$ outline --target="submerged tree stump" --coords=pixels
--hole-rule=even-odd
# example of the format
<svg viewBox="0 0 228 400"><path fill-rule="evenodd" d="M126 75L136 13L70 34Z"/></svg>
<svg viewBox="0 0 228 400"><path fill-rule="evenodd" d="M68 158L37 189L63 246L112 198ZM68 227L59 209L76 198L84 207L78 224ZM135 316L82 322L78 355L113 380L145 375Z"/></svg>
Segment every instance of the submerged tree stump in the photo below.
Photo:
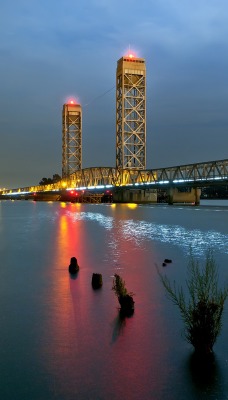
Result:
<svg viewBox="0 0 228 400"><path fill-rule="evenodd" d="M75 274L79 271L79 267L76 257L72 257L70 262L69 269L69 273L71 274Z"/></svg>
<svg viewBox="0 0 228 400"><path fill-rule="evenodd" d="M92 278L92 287L95 289L97 289L101 287L103 283L102 276L102 274L97 273L93 273Z"/></svg>

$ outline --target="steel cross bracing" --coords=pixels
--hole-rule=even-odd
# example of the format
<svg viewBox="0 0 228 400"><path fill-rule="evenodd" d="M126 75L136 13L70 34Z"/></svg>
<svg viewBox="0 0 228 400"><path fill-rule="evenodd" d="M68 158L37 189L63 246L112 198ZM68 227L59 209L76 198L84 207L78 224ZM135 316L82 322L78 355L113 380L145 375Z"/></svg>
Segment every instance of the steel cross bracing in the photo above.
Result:
<svg viewBox="0 0 228 400"><path fill-rule="evenodd" d="M81 118L81 109L80 105L72 104L65 104L63 107L63 112L62 145L62 176L66 177L70 175L77 170L80 170L82 165L82 137Z"/></svg>
<svg viewBox="0 0 228 400"><path fill-rule="evenodd" d="M126 168L145 169L146 163L146 84L145 67L141 65L145 61L135 59L135 65L133 70L131 60L124 58L119 61L117 72L116 95L116 164L117 168ZM129 67L127 64L128 60L130 62Z"/></svg>
<svg viewBox="0 0 228 400"><path fill-rule="evenodd" d="M145 169L145 77L137 75L128 75L124 74L124 93L118 89L117 106L117 165L123 165L123 168L129 167L130 168ZM124 103L124 114L123 111L123 105Z"/></svg>
<svg viewBox="0 0 228 400"><path fill-rule="evenodd" d="M111 185L115 187L123 186L144 185L158 187L162 184L169 186L191 186L202 187L208 185L215 185L219 184L228 185L228 159L216 161L164 168L143 170L129 169L119 169L111 167L99 167L83 169L74 173L58 182L47 185L26 187L18 189L5 189L0 192L2 194L8 194L13 193L53 191L69 188L84 189L82 188L95 189L101 187L106 187Z"/></svg>
<svg viewBox="0 0 228 400"><path fill-rule="evenodd" d="M217 182L221 181L225 182L228 178L228 160L218 160L220 161L215 161L179 166L168 168L164 168L156 170L157 174L157 181L161 183L162 182L166 182L170 184L183 183L190 183L192 182L201 186L202 182L204 184L211 183L215 184L217 180Z"/></svg>

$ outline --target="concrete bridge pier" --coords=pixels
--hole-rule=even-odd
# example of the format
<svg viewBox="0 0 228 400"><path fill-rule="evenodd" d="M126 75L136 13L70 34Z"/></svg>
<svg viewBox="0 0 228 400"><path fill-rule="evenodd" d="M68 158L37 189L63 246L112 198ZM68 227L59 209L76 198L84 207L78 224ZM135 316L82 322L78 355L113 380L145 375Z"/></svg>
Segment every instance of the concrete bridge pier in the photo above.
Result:
<svg viewBox="0 0 228 400"><path fill-rule="evenodd" d="M113 192L113 202L116 203L135 203L139 204L148 203L157 203L157 190L155 189L137 189L125 188L117 187Z"/></svg>
<svg viewBox="0 0 228 400"><path fill-rule="evenodd" d="M200 201L201 189L197 188L189 188L185 191L179 189L174 187L172 187L168 189L168 204L173 205L171 204L178 203L189 203L197 205L201 204L200 203Z"/></svg>

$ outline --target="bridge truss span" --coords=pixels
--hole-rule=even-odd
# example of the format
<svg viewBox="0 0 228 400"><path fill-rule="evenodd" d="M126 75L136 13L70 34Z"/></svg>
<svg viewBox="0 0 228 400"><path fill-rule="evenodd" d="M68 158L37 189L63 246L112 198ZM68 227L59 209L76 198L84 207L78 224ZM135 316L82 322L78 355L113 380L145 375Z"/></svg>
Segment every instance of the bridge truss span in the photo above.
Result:
<svg viewBox="0 0 228 400"><path fill-rule="evenodd" d="M228 180L228 160L220 160L218 161L214 161L202 163L198 163L167 168L163 168L156 170L157 174L157 182L182 183L186 183L191 182L199 184L203 182L206 183L210 183L214 181L219 181L224 182Z"/></svg>
<svg viewBox="0 0 228 400"><path fill-rule="evenodd" d="M18 194L37 192L45 192L73 189L81 190L86 189L101 189L107 187L116 187L139 186L139 185L158 188L162 185L169 187L189 186L196 187L223 185L228 185L228 159L222 160L164 168L143 170L139 169L126 169L110 167L99 167L87 168L76 171L68 177L64 178L57 182L46 185L37 185L15 189L5 189L0 192L1 195Z"/></svg>
<svg viewBox="0 0 228 400"><path fill-rule="evenodd" d="M102 185L120 186L137 185L158 185L165 184L169 185L182 184L192 184L202 186L202 184L214 184L219 183L224 184L228 183L228 160L222 160L220 161L216 161L164 168L143 170L139 169L104 167L87 168L80 171L77 171L68 178L67 182L67 186L76 187L96 187Z"/></svg>
<svg viewBox="0 0 228 400"><path fill-rule="evenodd" d="M80 170L82 171L77 171L73 174L68 177L67 182L67 186L74 187L95 187L100 186L111 185L115 186L117 182L116 171L116 169L112 167L95 167L91 168L87 168Z"/></svg>

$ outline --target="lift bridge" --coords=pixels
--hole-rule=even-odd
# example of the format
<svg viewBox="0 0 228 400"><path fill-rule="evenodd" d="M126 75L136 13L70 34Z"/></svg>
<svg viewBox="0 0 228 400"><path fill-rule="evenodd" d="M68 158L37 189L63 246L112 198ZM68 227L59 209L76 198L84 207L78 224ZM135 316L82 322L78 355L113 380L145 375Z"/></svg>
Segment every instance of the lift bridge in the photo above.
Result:
<svg viewBox="0 0 228 400"><path fill-rule="evenodd" d="M201 189L203 187L222 185L228 185L228 160L222 160L184 165L157 169L125 169L110 167L97 167L81 169L64 178L57 182L46 185L39 185L14 189L2 190L0 194L2 198L34 198L34 196L43 196L58 199L68 196L68 199L78 197L78 201L83 202L100 202L103 195L110 193L114 202L131 202L140 203L157 202L157 192L162 189L167 192L167 197L170 204L179 202L199 204Z"/></svg>
<svg viewBox="0 0 228 400"><path fill-rule="evenodd" d="M73 100L63 105L62 118L62 179L55 183L39 186L33 186L9 190L0 191L0 198L16 198L52 200L66 200L82 202L101 202L106 195L110 201L117 202L146 203L157 202L161 191L169 203L191 203L198 204L200 200L201 188L207 186L228 185L228 160L214 161L165 168L151 169L146 169L146 70L145 59L136 57L134 54L130 53L117 61L116 78L116 167L106 167L82 168L82 107Z"/></svg>

